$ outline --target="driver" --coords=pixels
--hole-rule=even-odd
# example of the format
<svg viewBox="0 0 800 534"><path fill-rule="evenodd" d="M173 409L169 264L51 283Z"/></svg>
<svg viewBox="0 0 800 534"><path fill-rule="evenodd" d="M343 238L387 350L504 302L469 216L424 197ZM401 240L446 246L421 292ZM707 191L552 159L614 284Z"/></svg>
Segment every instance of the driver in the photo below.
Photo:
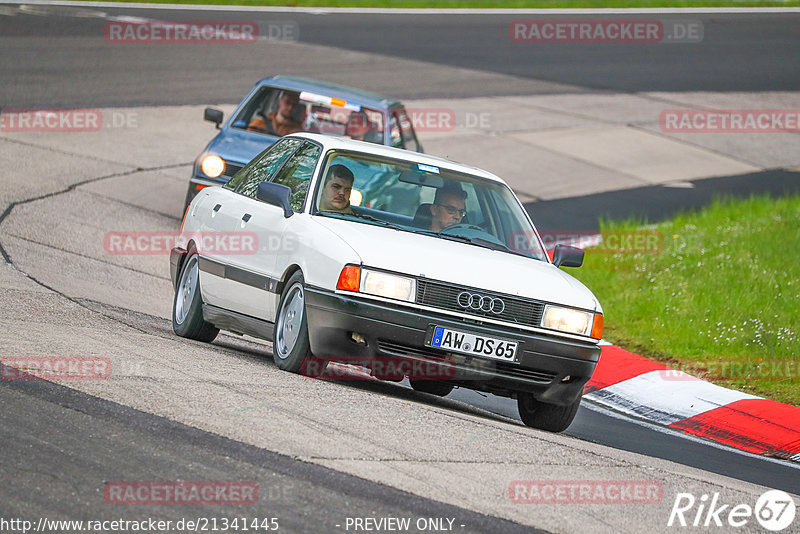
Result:
<svg viewBox="0 0 800 534"><path fill-rule="evenodd" d="M344 165L336 164L330 167L323 187L318 209L322 211L344 213L350 214L353 213L349 200L354 180L354 175L350 169Z"/></svg>
<svg viewBox="0 0 800 534"><path fill-rule="evenodd" d="M461 223L462 219L466 214L465 204L466 194L459 185L447 185L437 190L435 195L434 202L430 207L432 217L431 221L430 230L435 232L439 232L450 226Z"/></svg>
<svg viewBox="0 0 800 534"><path fill-rule="evenodd" d="M295 114L296 108L299 102L299 94L287 91L282 91L279 96L278 103L278 108L276 112L272 113L253 119L248 126L248 130L269 133L272 131L282 136L297 132L303 131L302 125L295 119Z"/></svg>

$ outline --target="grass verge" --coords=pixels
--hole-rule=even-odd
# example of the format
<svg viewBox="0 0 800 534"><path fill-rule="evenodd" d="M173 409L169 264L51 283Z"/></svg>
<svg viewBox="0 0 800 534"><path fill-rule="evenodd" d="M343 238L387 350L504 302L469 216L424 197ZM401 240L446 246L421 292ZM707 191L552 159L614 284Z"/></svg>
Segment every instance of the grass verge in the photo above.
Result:
<svg viewBox="0 0 800 534"><path fill-rule="evenodd" d="M487 9L514 8L542 9L587 8L651 8L674 7L795 7L800 6L800 0L625 0L296 0L292 1L270 0L116 0L122 3L138 2L178 4L243 6L333 7L384 8L483 8Z"/></svg>
<svg viewBox="0 0 800 534"><path fill-rule="evenodd" d="M761 196L746 200L718 199L701 212L681 214L670 221L646 228L645 235L657 235L661 245L656 253L641 247L625 252L603 253L600 248L587 250L585 265L571 273L583 281L598 297L604 308L606 323L604 338L625 348L724 386L794 405L800 404L800 196L777 198ZM621 223L602 223L601 230L606 242L643 232L642 225L630 221Z"/></svg>

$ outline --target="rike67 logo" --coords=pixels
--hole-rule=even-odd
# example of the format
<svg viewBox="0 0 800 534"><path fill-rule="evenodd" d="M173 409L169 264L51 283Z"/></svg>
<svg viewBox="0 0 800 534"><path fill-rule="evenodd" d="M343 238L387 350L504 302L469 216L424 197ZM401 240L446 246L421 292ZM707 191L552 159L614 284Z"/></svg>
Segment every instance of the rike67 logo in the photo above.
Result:
<svg viewBox="0 0 800 534"><path fill-rule="evenodd" d="M666 526L695 527L722 527L727 529L744 527L749 524L754 516L762 528L774 532L779 532L792 525L796 514L796 504L790 495L780 490L769 490L761 495L756 501L754 506L742 503L733 505L722 502L719 493L714 493L712 497L704 493L699 499L690 493L677 493L668 521Z"/></svg>

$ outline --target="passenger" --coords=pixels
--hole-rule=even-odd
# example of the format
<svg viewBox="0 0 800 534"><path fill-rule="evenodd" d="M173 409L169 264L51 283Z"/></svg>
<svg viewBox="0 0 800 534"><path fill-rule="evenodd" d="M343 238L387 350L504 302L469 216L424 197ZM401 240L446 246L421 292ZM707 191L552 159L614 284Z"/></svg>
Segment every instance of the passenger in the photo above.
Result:
<svg viewBox="0 0 800 534"><path fill-rule="evenodd" d="M330 167L323 187L319 205L319 211L346 213L353 213L350 203L350 196L354 180L354 176L351 170L342 164L337 164Z"/></svg>
<svg viewBox="0 0 800 534"><path fill-rule="evenodd" d="M248 130L269 133L276 133L282 136L297 132L304 131L299 121L295 118L296 108L299 102L299 94L287 91L282 91L279 96L278 103L278 110L265 116L263 114L252 120L248 126Z"/></svg>
<svg viewBox="0 0 800 534"><path fill-rule="evenodd" d="M345 135L355 140L360 140L364 141L366 137L372 130L372 124L367 115L364 111L353 111L348 117L345 129Z"/></svg>
<svg viewBox="0 0 800 534"><path fill-rule="evenodd" d="M436 191L434 202L429 208L431 213L431 219L430 230L439 232L450 226L455 225L460 223L466 214L465 204L466 194L459 185L446 185Z"/></svg>

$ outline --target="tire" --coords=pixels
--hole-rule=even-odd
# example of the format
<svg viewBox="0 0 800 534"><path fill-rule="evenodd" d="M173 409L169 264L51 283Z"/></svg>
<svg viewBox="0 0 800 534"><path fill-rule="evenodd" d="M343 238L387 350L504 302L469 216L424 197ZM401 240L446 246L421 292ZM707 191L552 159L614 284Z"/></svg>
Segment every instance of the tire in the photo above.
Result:
<svg viewBox="0 0 800 534"><path fill-rule="evenodd" d="M447 396L454 388L454 384L443 381L410 379L409 381L412 388L417 391L443 397Z"/></svg>
<svg viewBox="0 0 800 534"><path fill-rule="evenodd" d="M567 429L573 420L576 414L581 401L580 396L574 403L564 406L543 403L535 399L533 395L529 393L519 392L517 398L519 415L526 426L552 432L561 432Z"/></svg>
<svg viewBox="0 0 800 534"><path fill-rule="evenodd" d="M278 368L289 372L303 374L307 376L321 376L327 366L327 360L321 360L313 357L310 348L305 301L304 279L300 271L293 274L287 281L281 296L275 323L273 337L273 359Z"/></svg>
<svg viewBox="0 0 800 534"><path fill-rule="evenodd" d="M210 342L214 340L219 333L219 329L204 320L202 310L202 297L199 279L198 255L193 246L189 251L183 263L174 296L172 318L173 331L179 336L199 341Z"/></svg>

